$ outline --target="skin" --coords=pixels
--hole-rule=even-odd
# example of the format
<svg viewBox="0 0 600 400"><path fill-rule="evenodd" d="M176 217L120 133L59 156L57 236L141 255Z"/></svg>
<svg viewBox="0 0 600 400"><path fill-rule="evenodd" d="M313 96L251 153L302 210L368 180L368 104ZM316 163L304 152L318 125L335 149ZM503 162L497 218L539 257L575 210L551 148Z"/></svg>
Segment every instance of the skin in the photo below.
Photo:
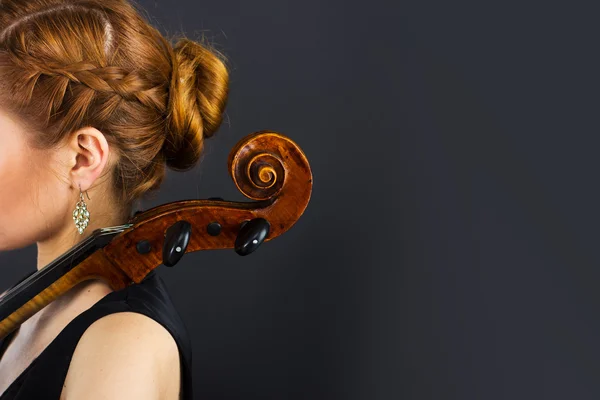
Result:
<svg viewBox="0 0 600 400"><path fill-rule="evenodd" d="M130 210L123 210L115 205L110 172L117 162L103 133L92 127L85 127L69 135L58 147L48 150L38 150L29 145L27 128L15 117L0 108L0 251L22 248L35 242L37 246L37 266L39 270L90 234L96 228L118 225L126 222ZM164 327L147 316L130 312L122 312L103 317L93 323L84 333L77 345L63 387L61 400L78 399L178 399L180 388L180 369L178 348L174 339ZM75 317L93 305L112 290L104 281L94 280L81 283L23 323L0 360L0 395L21 373ZM90 222L82 236L77 232L72 216L73 209L79 198L79 188L88 194L84 197L91 215Z"/></svg>

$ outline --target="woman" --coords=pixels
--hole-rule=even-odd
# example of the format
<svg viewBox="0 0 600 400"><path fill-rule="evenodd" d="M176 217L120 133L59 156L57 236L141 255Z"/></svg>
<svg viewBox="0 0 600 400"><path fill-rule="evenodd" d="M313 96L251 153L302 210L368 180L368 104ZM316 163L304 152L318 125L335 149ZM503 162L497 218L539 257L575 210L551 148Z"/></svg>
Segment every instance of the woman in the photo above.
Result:
<svg viewBox="0 0 600 400"><path fill-rule="evenodd" d="M97 228L125 224L132 214L135 201L161 184L166 166L185 171L199 161L204 137L215 133L221 122L228 91L228 72L220 54L184 37L173 46L125 0L3 0L0 4L0 251L20 248L36 242L38 271ZM191 352L189 339L160 278L152 273L145 281L115 292L102 280L84 282L33 316L0 344L0 399L191 399ZM75 205L83 200L89 213L74 221Z"/></svg>

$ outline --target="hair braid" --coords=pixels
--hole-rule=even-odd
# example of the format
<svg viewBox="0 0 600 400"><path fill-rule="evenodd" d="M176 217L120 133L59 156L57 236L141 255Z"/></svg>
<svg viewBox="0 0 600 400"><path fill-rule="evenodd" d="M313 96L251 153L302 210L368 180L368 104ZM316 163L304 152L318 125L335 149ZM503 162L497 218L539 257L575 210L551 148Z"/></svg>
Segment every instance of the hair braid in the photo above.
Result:
<svg viewBox="0 0 600 400"><path fill-rule="evenodd" d="M37 132L30 142L36 147L47 148L57 144L73 131L86 126L93 126L103 132L120 161L114 172L115 188L127 205L147 191L158 187L164 176L165 164L179 170L193 166L199 159L203 144L203 137L212 135L220 125L228 94L228 73L223 56L208 46L183 38L174 46L149 24L131 4L124 0L1 0L0 5L0 105L19 116Z"/></svg>
<svg viewBox="0 0 600 400"><path fill-rule="evenodd" d="M113 66L99 67L86 60L68 65L60 65L56 63L48 62L41 64L36 64L32 58L15 58L14 63L27 71L32 71L32 78L41 75L65 77L72 82L82 84L99 93L115 94L128 101L138 101L145 106L154 108L161 113L166 112L166 81L157 85L148 81L136 71L129 72L122 68Z"/></svg>

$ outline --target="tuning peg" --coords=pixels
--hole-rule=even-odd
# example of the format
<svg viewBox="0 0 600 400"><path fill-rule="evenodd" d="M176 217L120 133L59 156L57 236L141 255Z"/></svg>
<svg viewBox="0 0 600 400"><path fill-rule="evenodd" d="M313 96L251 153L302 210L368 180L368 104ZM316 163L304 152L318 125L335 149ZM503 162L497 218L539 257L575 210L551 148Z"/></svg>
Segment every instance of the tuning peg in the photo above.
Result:
<svg viewBox="0 0 600 400"><path fill-rule="evenodd" d="M244 256L254 252L263 242L270 230L270 224L265 218L255 218L251 220L243 222L235 242L235 250L239 255Z"/></svg>
<svg viewBox="0 0 600 400"><path fill-rule="evenodd" d="M165 266L172 267L181 259L187 247L191 233L191 224L185 220L180 220L167 229L163 246L163 263Z"/></svg>

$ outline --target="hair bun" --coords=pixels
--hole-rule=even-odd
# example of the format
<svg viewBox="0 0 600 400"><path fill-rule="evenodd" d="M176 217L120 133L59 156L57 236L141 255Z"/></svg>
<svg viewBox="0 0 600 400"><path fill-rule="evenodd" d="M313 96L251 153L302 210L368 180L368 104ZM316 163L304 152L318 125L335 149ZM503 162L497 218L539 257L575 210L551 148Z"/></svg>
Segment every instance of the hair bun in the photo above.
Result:
<svg viewBox="0 0 600 400"><path fill-rule="evenodd" d="M167 166L176 170L185 170L194 166L199 159L203 148L203 138L212 136L220 126L227 101L228 94L229 76L225 62L221 58L221 54L202 44L183 38L173 47L172 60L173 67L169 93L167 129L166 139L163 148Z"/></svg>

